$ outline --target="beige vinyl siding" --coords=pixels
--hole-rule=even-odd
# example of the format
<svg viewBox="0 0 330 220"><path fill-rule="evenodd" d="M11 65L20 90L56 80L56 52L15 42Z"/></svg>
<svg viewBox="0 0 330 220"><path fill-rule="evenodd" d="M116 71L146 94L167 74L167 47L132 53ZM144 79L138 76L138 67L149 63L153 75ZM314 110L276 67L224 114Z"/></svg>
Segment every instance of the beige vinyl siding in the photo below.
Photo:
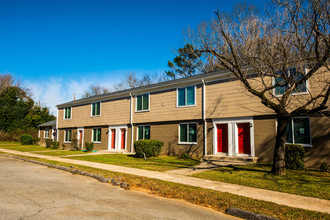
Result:
<svg viewBox="0 0 330 220"><path fill-rule="evenodd" d="M217 118L240 117L244 117L256 115L263 115L273 113L273 111L267 108L261 103L259 98L255 97L251 94L250 95L238 80L219 83L210 83L206 85L206 118Z"/></svg>
<svg viewBox="0 0 330 220"><path fill-rule="evenodd" d="M178 156L184 153L188 153L190 155L194 157L203 157L203 126L201 121L197 122L197 144L178 144L179 126L179 121L175 122L167 123L153 125L152 123L150 126L150 139L154 139L163 141L164 143L161 154L164 155L172 155L170 156L176 155ZM136 141L137 127L138 126L134 126L134 137ZM190 121L190 123L196 123L196 121Z"/></svg>
<svg viewBox="0 0 330 220"><path fill-rule="evenodd" d="M41 128L40 131L40 136L39 145L44 146L46 146L46 141L47 139L51 139L51 134L52 136L51 132L52 134L51 128L49 128L49 138L46 138L44 137L45 133L45 129L48 129L46 128Z"/></svg>
<svg viewBox="0 0 330 220"><path fill-rule="evenodd" d="M64 109L58 109L58 128L73 127L98 126L106 125L127 124L129 123L130 113L130 98L124 98L122 99L109 101L101 102L101 116L91 116L91 104L82 105L78 106L72 106L72 118L69 120L63 120Z"/></svg>
<svg viewBox="0 0 330 220"><path fill-rule="evenodd" d="M260 117L256 117L258 118L254 118L254 137L255 151L255 155L259 158L259 162L264 163L268 163L268 164L272 163L274 151L275 142L276 138L276 119L272 118Z"/></svg>
<svg viewBox="0 0 330 220"><path fill-rule="evenodd" d="M176 99L177 95L176 92L176 88L171 89L158 92L150 93L150 110L147 112L134 112L133 119L134 123L140 123L157 122L168 121L185 120L200 119L202 116L202 89L201 85L196 85L196 106L182 107L176 107ZM136 100L134 97L133 101L134 107L135 110ZM186 86L191 86L190 84Z"/></svg>

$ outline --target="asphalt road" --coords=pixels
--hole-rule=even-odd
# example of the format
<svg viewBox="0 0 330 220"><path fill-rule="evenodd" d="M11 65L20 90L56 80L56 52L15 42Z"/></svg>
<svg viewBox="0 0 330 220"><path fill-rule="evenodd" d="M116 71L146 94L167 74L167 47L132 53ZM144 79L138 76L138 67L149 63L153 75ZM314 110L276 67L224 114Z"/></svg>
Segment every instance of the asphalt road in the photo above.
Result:
<svg viewBox="0 0 330 220"><path fill-rule="evenodd" d="M233 217L219 213L210 209L190 204L182 201L163 198L136 191L127 191L109 184L101 183L94 179L42 166L0 156L0 219L86 219L195 219L238 219Z"/></svg>

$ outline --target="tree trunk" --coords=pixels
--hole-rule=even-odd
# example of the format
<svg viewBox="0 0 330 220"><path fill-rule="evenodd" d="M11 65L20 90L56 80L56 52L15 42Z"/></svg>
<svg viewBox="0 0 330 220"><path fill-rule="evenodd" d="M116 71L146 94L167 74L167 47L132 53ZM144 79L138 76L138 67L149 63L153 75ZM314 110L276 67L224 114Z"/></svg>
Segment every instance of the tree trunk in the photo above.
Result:
<svg viewBox="0 0 330 220"><path fill-rule="evenodd" d="M275 145L273 163L272 172L275 174L280 175L284 175L286 174L285 165L285 154L286 134L287 126L290 121L291 118L287 116L279 116L277 119L277 130L276 141Z"/></svg>

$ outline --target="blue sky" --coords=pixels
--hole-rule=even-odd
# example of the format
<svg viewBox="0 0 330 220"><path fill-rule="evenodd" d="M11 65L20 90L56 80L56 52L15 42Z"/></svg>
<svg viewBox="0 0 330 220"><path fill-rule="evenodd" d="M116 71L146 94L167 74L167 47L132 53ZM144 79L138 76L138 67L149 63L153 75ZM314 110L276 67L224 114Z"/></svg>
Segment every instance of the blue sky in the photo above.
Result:
<svg viewBox="0 0 330 220"><path fill-rule="evenodd" d="M29 0L0 0L0 25L1 29L0 40L0 73L11 73L25 88L29 88L35 100L43 105L50 107L52 113L56 113L55 105L72 100L74 93L78 99L90 84L97 84L108 87L121 80L126 73L134 72L138 74L150 73L151 74L165 72L168 59L173 59L176 49L182 46L182 32L189 26L194 27L202 21L214 17L214 11L218 8L223 11L231 10L232 6L239 1L215 0L206 0L202 1L192 0L140 1L62 0L43 0L39 1ZM261 6L266 1L247 1Z"/></svg>

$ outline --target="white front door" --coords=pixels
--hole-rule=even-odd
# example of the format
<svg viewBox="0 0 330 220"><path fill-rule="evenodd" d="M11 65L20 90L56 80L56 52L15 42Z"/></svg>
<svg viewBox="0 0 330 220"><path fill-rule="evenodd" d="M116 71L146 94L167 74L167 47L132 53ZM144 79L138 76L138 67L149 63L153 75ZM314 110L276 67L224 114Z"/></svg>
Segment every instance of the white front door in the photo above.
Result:
<svg viewBox="0 0 330 220"><path fill-rule="evenodd" d="M78 147L81 149L85 148L84 147L84 129L82 128L78 128L77 131Z"/></svg>
<svg viewBox="0 0 330 220"><path fill-rule="evenodd" d="M216 155L241 156L250 156L254 157L255 153L254 152L254 138L253 117L248 117L246 118L219 119L213 119L213 154Z"/></svg>
<svg viewBox="0 0 330 220"><path fill-rule="evenodd" d="M122 151L126 151L127 147L127 126L109 126L109 133L108 137L109 139L108 150Z"/></svg>

